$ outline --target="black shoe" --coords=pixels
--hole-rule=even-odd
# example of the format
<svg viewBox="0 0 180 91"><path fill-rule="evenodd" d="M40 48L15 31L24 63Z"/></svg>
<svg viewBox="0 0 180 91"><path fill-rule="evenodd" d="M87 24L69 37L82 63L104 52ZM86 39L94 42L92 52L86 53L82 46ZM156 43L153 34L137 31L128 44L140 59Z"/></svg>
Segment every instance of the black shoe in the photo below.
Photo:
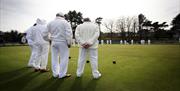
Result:
<svg viewBox="0 0 180 91"><path fill-rule="evenodd" d="M40 72L49 72L49 69L41 69Z"/></svg>
<svg viewBox="0 0 180 91"><path fill-rule="evenodd" d="M40 69L34 69L35 73L36 72L40 71Z"/></svg>

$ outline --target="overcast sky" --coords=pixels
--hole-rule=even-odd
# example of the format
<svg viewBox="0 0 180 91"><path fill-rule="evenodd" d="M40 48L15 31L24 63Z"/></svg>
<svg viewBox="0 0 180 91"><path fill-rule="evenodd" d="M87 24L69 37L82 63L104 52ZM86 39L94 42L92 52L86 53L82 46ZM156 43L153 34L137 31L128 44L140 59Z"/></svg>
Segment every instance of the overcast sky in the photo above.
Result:
<svg viewBox="0 0 180 91"><path fill-rule="evenodd" d="M28 28L33 25L33 24L37 18L42 18L46 20L48 22L54 19L55 18L55 14L60 11L64 13L66 13L70 10L74 10L78 11L82 13L84 17L88 17L92 19L94 19L98 17L103 17L103 19L112 19L117 18L123 16L136 16L141 13L145 15L148 19L155 22L155 21L164 22L164 21L170 23L175 16L179 13L180 13L180 0L0 0L0 30L3 31L10 31L11 29L15 29L19 31L19 32L23 32Z"/></svg>

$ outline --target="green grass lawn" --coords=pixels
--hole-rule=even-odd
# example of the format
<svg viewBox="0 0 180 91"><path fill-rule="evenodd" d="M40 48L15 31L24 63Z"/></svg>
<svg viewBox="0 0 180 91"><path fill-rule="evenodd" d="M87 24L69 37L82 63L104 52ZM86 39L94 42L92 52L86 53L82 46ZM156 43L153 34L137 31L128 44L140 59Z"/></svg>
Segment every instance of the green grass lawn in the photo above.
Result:
<svg viewBox="0 0 180 91"><path fill-rule="evenodd" d="M99 46L99 69L102 74L101 78L97 80L92 79L91 68L89 63L86 63L84 74L82 78L76 78L76 74L78 54L78 47L72 47L70 53L72 58L70 59L68 72L72 74L72 77L64 79L56 79L52 78L52 73L50 72L45 73L35 72L30 68L26 68L29 58L30 54L30 50L28 46L6 47L0 47L0 91L180 91L180 45L106 45L102 46ZM51 68L51 58L49 57L48 67ZM111 63L115 59L116 64Z"/></svg>

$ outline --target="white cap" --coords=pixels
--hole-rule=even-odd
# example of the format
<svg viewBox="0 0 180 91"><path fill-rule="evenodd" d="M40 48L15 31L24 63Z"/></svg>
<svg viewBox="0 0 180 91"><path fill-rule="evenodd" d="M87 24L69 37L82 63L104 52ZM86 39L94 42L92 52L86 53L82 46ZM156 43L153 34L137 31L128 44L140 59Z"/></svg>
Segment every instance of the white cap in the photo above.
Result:
<svg viewBox="0 0 180 91"><path fill-rule="evenodd" d="M38 18L37 18L36 23L38 24L42 24L43 26L46 22L46 20Z"/></svg>
<svg viewBox="0 0 180 91"><path fill-rule="evenodd" d="M64 14L61 12L60 12L55 15L57 16L64 17Z"/></svg>

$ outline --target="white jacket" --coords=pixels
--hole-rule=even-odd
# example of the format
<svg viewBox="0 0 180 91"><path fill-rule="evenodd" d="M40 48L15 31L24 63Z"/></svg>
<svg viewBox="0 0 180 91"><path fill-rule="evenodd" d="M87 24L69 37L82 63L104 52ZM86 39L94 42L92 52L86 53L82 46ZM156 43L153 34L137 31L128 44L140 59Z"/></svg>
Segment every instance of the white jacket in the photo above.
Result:
<svg viewBox="0 0 180 91"><path fill-rule="evenodd" d="M25 33L26 33L26 38L29 45L33 45L34 43L32 37L33 37L32 33L34 26L32 26L28 29L27 29Z"/></svg>
<svg viewBox="0 0 180 91"><path fill-rule="evenodd" d="M78 25L75 32L75 36L78 43L79 41L80 45L81 45L85 43L87 43L93 46L89 47L92 48L98 48L98 38L100 33L98 29L98 26L91 22L84 22L84 23L79 25L79 27Z"/></svg>
<svg viewBox="0 0 180 91"><path fill-rule="evenodd" d="M50 22L47 26L47 30L50 34L50 39L55 42L60 42L67 41L68 44L71 44L72 38L72 30L70 25L64 18L60 17L56 17L56 19Z"/></svg>
<svg viewBox="0 0 180 91"><path fill-rule="evenodd" d="M43 44L47 44L48 42L43 39L44 32L46 31L46 27L44 21L44 20L37 19L37 20L36 24L38 25L30 27L26 32L27 33L26 36L27 41L28 39L28 44L35 45Z"/></svg>

